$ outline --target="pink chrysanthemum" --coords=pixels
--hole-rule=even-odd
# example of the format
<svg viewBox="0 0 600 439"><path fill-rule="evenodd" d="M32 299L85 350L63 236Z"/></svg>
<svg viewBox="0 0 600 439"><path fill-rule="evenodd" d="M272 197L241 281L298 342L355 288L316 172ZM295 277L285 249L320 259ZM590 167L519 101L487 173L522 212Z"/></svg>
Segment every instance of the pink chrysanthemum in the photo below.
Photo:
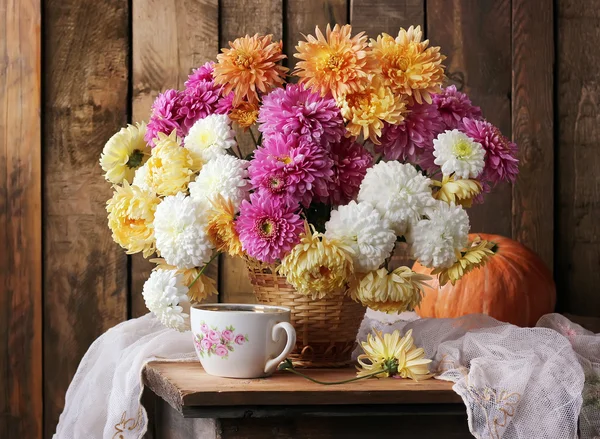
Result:
<svg viewBox="0 0 600 439"><path fill-rule="evenodd" d="M382 131L381 144L375 146L377 152L383 153L384 157L388 160L398 160L416 163L420 160L424 160L426 155L431 155L430 160L433 164L433 141L435 137L445 129L445 125L436 105L429 104L425 103L421 104L416 103L408 108L409 112L405 117L404 121L397 125L386 124Z"/></svg>
<svg viewBox="0 0 600 439"><path fill-rule="evenodd" d="M206 83L211 84L214 89L219 91L220 95L223 88L214 84L213 76L214 68L214 62L211 61L206 63L202 66L194 70L192 74L188 76L188 80L185 82L186 90L197 90L198 88L202 89L206 88ZM220 96L214 105L211 109L211 113L222 114L226 114L231 111L234 93L231 93L226 96Z"/></svg>
<svg viewBox="0 0 600 439"><path fill-rule="evenodd" d="M265 139L261 148L257 149L249 168L249 173L252 184L262 195L275 197L292 203L300 201L304 206L308 206L314 196L321 197L327 197L329 184L333 175L333 163L323 147L293 135L277 134L272 134Z"/></svg>
<svg viewBox="0 0 600 439"><path fill-rule="evenodd" d="M227 95L220 98L217 102L215 110L215 113L220 114L229 114L233 108L233 102L235 94L232 92Z"/></svg>
<svg viewBox="0 0 600 439"><path fill-rule="evenodd" d="M462 126L462 121L464 117L475 119L481 119L481 110L478 106L474 106L467 95L457 90L456 86L452 85L442 89L442 93L433 96L433 103L437 106L445 125L445 130L460 129Z"/></svg>
<svg viewBox="0 0 600 439"><path fill-rule="evenodd" d="M340 110L332 97L322 97L317 93L305 88L301 85L290 84L284 89L276 89L263 98L263 103L259 115L259 130L266 136L276 133L294 134L306 140L315 142L323 146L333 142L339 142L345 131L345 127Z"/></svg>
<svg viewBox="0 0 600 439"><path fill-rule="evenodd" d="M181 107L178 111L182 117L182 129L186 135L195 122L208 116L215 113L218 101L220 97L220 88L216 86L213 82L207 81L195 81L191 87L186 87L181 100Z"/></svg>
<svg viewBox="0 0 600 439"><path fill-rule="evenodd" d="M349 138L345 138L340 142L331 144L330 155L333 161L333 176L332 181L329 185L329 195L328 199L323 199L324 202L330 202L333 206L344 205L355 199L359 191L361 183L368 169L373 164L373 159L369 151L357 142Z"/></svg>
<svg viewBox="0 0 600 439"><path fill-rule="evenodd" d="M236 227L243 249L248 256L267 263L274 263L284 257L300 241L300 235L304 230L303 221L296 211L298 207L286 204L274 197L252 194L250 202L243 200L240 209L240 214L236 222Z"/></svg>
<svg viewBox="0 0 600 439"><path fill-rule="evenodd" d="M183 92L174 89L170 89L158 95L152 106L152 113L149 121L147 125L146 133L144 138L152 147L154 144L154 140L159 133L170 134L176 129L178 137L182 137L186 134L182 129L181 125L182 117L180 113Z"/></svg>
<svg viewBox="0 0 600 439"><path fill-rule="evenodd" d="M171 134L172 130L177 130L177 135L182 138L188 134L189 130L196 121L214 113L227 114L231 109L232 95L221 97L222 87L215 85L212 78L212 63L206 63L190 75L185 83L186 88L182 91L174 90L168 90L158 96L152 107L152 112L145 136L145 140L153 146L158 133Z"/></svg>
<svg viewBox="0 0 600 439"><path fill-rule="evenodd" d="M203 81L207 81L212 82L213 80L214 62L210 61L200 67L193 70L192 74L188 75L188 79L185 83L185 88L191 88L195 86L199 82Z"/></svg>
<svg viewBox="0 0 600 439"><path fill-rule="evenodd" d="M474 140L482 145L486 152L485 157L485 167L479 179L490 182L494 185L502 181L507 181L514 182L518 173L517 145L501 134L499 129L487 121L464 118L462 122L464 127L463 129L464 133Z"/></svg>

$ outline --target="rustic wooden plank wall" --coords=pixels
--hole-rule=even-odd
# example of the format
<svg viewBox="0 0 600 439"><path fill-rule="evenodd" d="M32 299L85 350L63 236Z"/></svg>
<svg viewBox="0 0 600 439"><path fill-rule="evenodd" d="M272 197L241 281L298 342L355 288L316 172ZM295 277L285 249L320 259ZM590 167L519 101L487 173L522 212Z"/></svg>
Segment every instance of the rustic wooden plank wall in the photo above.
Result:
<svg viewBox="0 0 600 439"><path fill-rule="evenodd" d="M596 69L600 39L600 0L167 0L105 0L0 0L0 143L0 235L5 252L0 253L0 437L51 437L63 405L65 391L85 350L96 337L119 321L146 313L140 291L152 265L139 256L127 257L109 236L104 205L112 190L102 177L97 159L105 141L126 122L147 119L152 101L162 89L182 86L191 68L215 58L218 48L243 33L272 33L283 41L290 69L295 65L294 47L301 33L312 33L316 24L349 23L373 36L382 31L396 34L398 27L420 24L433 44L439 44L447 57L448 80L469 94L489 118L520 145L521 172L517 184L499 186L484 205L472 209L473 229L513 236L535 249L554 270L559 288L559 310L584 315L600 316L600 227L597 219L600 207L600 122L600 77ZM251 301L252 297L243 264L224 257L209 273L218 279L222 301ZM250 148L250 136L239 133L245 149Z"/></svg>
<svg viewBox="0 0 600 439"><path fill-rule="evenodd" d="M43 193L44 207L44 378L45 437L51 437L64 404L65 391L75 372L79 361L91 343L102 333L128 317L128 282L127 255L113 243L106 222L105 202L112 194L110 186L103 178L98 162L103 145L109 137L129 120L128 93L130 44L128 29L131 16L127 4L119 0L45 0L43 21L45 48L43 71L44 79Z"/></svg>
<svg viewBox="0 0 600 439"><path fill-rule="evenodd" d="M41 104L40 100L41 80L41 17L40 0L0 1L0 386L0 438L40 438L42 434L43 395L42 382L42 299L41 295L42 277L41 243L42 223L41 190Z"/></svg>
<svg viewBox="0 0 600 439"><path fill-rule="evenodd" d="M600 248L598 244L600 235L600 176L596 171L600 165L600 79L597 68L600 57L598 50L600 42L600 0L560 0L555 11L556 27L555 42L557 51L555 122L557 126L556 159L556 205L555 216L557 223L554 245L556 258L555 275L559 290L559 307L572 312L599 316L600 311L600 295L597 290L600 283Z"/></svg>

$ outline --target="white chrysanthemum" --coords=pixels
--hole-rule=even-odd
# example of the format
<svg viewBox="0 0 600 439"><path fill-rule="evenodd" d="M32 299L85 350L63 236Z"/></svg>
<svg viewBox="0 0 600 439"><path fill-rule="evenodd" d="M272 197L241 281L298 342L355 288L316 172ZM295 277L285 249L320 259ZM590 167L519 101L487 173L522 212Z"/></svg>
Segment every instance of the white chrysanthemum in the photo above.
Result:
<svg viewBox="0 0 600 439"><path fill-rule="evenodd" d="M201 119L194 123L184 141L186 148L190 151L195 163L199 161L204 164L220 155L224 155L228 149L235 145L235 132L231 127L231 121L227 115L213 114Z"/></svg>
<svg viewBox="0 0 600 439"><path fill-rule="evenodd" d="M169 196L163 199L156 209L154 220L154 230L157 250L167 263L180 269L184 269L203 266L210 260L212 252L212 246L206 232L206 222L201 207L190 198L180 192L173 196Z"/></svg>
<svg viewBox="0 0 600 439"><path fill-rule="evenodd" d="M249 185L247 168L249 163L247 161L239 159L230 155L223 155L217 157L206 164L202 169L194 182L189 185L190 195L194 200L206 208L210 205L210 200L220 194L227 200L231 201L237 211L241 203L248 195Z"/></svg>
<svg viewBox="0 0 600 439"><path fill-rule="evenodd" d="M145 191L153 192L153 189L148 185L146 175L147 177L148 167L145 163L144 165L138 168L135 172L132 185L136 186Z"/></svg>
<svg viewBox="0 0 600 439"><path fill-rule="evenodd" d="M325 225L325 236L343 247L350 248L353 253L352 257L355 271L360 272L367 272L378 268L392 252L396 239L396 235L388 226L387 222L383 220L377 210L370 203L358 203L351 201L348 205L340 206L331 212L331 218Z"/></svg>
<svg viewBox="0 0 600 439"><path fill-rule="evenodd" d="M396 161L380 162L368 170L362 182L358 196L358 202L368 202L374 205L384 219L388 221L390 226L397 235L403 235L409 226L417 223L421 218L426 208L433 206L435 203L430 186L432 181L423 175L413 166L409 164L403 164Z"/></svg>
<svg viewBox="0 0 600 439"><path fill-rule="evenodd" d="M433 141L434 147L435 164L440 166L444 175L451 175L452 173L461 178L475 178L480 174L484 167L485 150L481 144L473 140L465 134L455 129L443 132Z"/></svg>
<svg viewBox="0 0 600 439"><path fill-rule="evenodd" d="M441 201L437 201L436 207L427 213L428 219L421 220L414 226L409 237L411 242L413 255L422 265L432 268L443 268L451 266L457 259L457 254L467 245L470 226L468 216L463 207Z"/></svg>
<svg viewBox="0 0 600 439"><path fill-rule="evenodd" d="M175 329L182 332L189 329L189 314L185 311L189 311L189 301L187 295L188 289L183 283L183 276L179 274L174 270L168 270L160 269L152 272L150 276L143 286L143 295L146 306L161 322L164 326Z"/></svg>

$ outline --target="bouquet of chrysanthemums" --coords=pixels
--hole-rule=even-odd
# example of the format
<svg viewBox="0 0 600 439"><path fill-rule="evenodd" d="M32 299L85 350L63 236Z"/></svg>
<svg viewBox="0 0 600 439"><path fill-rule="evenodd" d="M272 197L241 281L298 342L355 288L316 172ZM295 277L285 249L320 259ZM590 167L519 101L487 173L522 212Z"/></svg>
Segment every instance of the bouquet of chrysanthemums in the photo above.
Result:
<svg viewBox="0 0 600 439"><path fill-rule="evenodd" d="M214 283L202 273L207 264L220 253L259 261L277 270L298 292L319 299L341 290L371 308L390 312L412 309L420 302L425 277L404 266L392 270L389 263L397 243L404 242L413 257L446 281L453 281L486 261L493 243L468 241L469 219L465 209L484 200L485 193L501 181L514 181L518 171L516 145L485 119L467 96L452 86L444 87L444 55L422 38L421 28L400 29L396 38L385 33L370 41L363 32L353 36L350 24L321 32L318 28L297 45L296 83L288 81L281 41L272 41L272 36L246 36L231 42L216 59L191 72L183 90L167 90L155 99L149 121L123 128L108 141L99 159L107 180L114 184L114 196L107 202L108 221L114 240L131 254L142 252L145 258L156 254L156 267L142 290L147 306L169 327L185 329L188 305L216 292ZM244 157L235 132L254 141L255 150Z"/></svg>

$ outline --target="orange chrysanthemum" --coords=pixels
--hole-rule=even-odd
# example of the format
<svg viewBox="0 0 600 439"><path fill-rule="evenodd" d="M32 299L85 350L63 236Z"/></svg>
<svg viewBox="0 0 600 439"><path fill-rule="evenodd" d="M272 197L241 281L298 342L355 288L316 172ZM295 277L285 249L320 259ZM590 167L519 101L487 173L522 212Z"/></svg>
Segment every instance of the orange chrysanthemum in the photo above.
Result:
<svg viewBox="0 0 600 439"><path fill-rule="evenodd" d="M422 34L420 26L415 27L411 26L408 30L402 28L395 39L391 36L384 33L375 40L371 40L373 55L377 61L383 77L396 93L403 93L411 96L419 104L423 102L431 103L431 94L439 93L444 76L444 67L441 63L445 58L440 52L440 47L428 47L429 40L421 42Z"/></svg>
<svg viewBox="0 0 600 439"><path fill-rule="evenodd" d="M384 122L395 125L403 121L407 103L403 95L395 94L391 88L382 83L378 76L374 76L369 86L363 90L343 96L338 99L338 106L340 107L342 115L347 122L347 132L352 136L359 136L362 132L365 139L368 138L375 144L380 144L379 138L381 134Z"/></svg>
<svg viewBox="0 0 600 439"><path fill-rule="evenodd" d="M209 214L210 218L208 222L207 231L209 238L218 252L225 252L232 256L243 256L242 245L240 241L239 236L235 228L235 208L232 202L219 194L215 199L211 200L212 208Z"/></svg>
<svg viewBox="0 0 600 439"><path fill-rule="evenodd" d="M253 104L258 104L259 100L258 92L265 94L272 89L282 85L288 69L276 63L287 57L282 52L282 42L272 42L272 35L260 36L256 34L252 37L247 35L229 43L230 47L221 49L222 53L216 56L218 61L214 68L214 82L224 86L222 95L227 96L232 90L234 94L233 106L238 106L244 99Z"/></svg>
<svg viewBox="0 0 600 439"><path fill-rule="evenodd" d="M238 125L246 130L256 122L258 118L259 113L259 109L257 105L251 104L247 102L242 102L238 107L233 108L229 115L230 119L237 123Z"/></svg>
<svg viewBox="0 0 600 439"><path fill-rule="evenodd" d="M331 92L334 97L360 90L365 84L374 64L368 52L368 44L367 37L363 32L351 37L351 25L340 26L336 24L332 31L329 24L326 29L326 38L317 26L315 30L316 38L311 35L305 37L307 41L300 42L296 48L298 52L293 56L301 60L296 66L294 73L300 78L300 82L324 96Z"/></svg>

